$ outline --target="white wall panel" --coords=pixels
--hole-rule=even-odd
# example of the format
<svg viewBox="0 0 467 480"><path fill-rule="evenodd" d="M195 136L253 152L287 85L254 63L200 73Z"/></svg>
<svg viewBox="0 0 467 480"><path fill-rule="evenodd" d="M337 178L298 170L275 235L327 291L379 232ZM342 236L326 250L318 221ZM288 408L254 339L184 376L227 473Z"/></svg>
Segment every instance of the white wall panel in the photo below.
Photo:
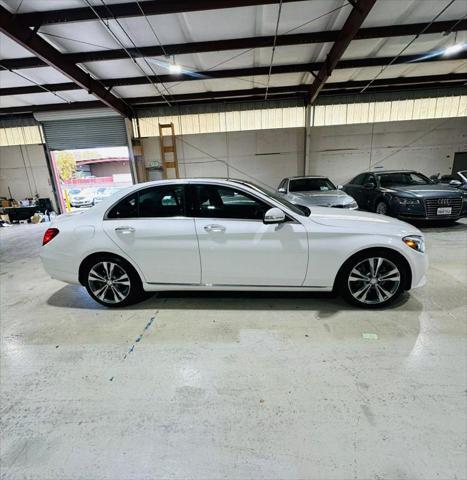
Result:
<svg viewBox="0 0 467 480"><path fill-rule="evenodd" d="M394 169L416 169L428 175L439 173L450 173L455 152L467 151L467 117L442 119L405 121L357 125L348 125L317 127L311 129L310 167L310 174L328 175L337 183L344 183L357 173L371 168Z"/></svg>
<svg viewBox="0 0 467 480"><path fill-rule="evenodd" d="M53 192L46 162L45 154L42 145L25 145L21 146L16 146L0 147L0 196L9 197L8 186L14 199L19 200L33 196L37 193L41 197L48 197L53 201Z"/></svg>

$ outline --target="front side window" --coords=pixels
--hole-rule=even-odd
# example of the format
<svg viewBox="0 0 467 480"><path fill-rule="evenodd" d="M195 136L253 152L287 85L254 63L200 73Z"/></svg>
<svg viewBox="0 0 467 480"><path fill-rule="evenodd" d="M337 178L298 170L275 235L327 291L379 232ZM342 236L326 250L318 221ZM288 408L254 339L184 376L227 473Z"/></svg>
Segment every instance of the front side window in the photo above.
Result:
<svg viewBox="0 0 467 480"><path fill-rule="evenodd" d="M329 179L325 178L303 178L301 179L294 179L290 181L289 191L292 192L320 191L327 191L336 190L335 186Z"/></svg>
<svg viewBox="0 0 467 480"><path fill-rule="evenodd" d="M270 206L248 194L239 190L228 187L217 185L207 185L195 185L195 195L196 199L195 212L195 216L206 218L256 219L263 219L265 213L270 207Z"/></svg>
<svg viewBox="0 0 467 480"><path fill-rule="evenodd" d="M393 173L383 174L379 175L380 184L382 187L405 186L426 185L433 184L430 180L422 174L413 172L395 172Z"/></svg>
<svg viewBox="0 0 467 480"><path fill-rule="evenodd" d="M164 217L185 216L185 205L184 186L180 185L167 185L165 186L159 186L139 191L139 198L138 202L139 208L139 217Z"/></svg>
<svg viewBox="0 0 467 480"><path fill-rule="evenodd" d="M350 184L359 185L363 185L364 179L366 174L362 173L364 174L360 174L353 179L349 182Z"/></svg>

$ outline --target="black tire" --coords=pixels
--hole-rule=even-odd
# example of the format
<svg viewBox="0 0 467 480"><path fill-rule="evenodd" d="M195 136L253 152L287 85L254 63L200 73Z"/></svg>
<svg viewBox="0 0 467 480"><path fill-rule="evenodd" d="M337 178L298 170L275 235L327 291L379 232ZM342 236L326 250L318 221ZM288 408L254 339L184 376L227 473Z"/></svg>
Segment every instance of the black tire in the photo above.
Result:
<svg viewBox="0 0 467 480"><path fill-rule="evenodd" d="M406 265L399 255L388 251L375 249L355 255L344 264L339 273L336 283L336 291L349 303L364 308L383 308L392 303L403 293L408 282L409 273ZM374 275L371 274L371 262L373 265Z"/></svg>
<svg viewBox="0 0 467 480"><path fill-rule="evenodd" d="M111 308L122 307L134 304L146 298L147 294L143 289L141 279L133 266L123 259L117 256L107 255L100 257L95 257L85 265L83 273L83 282L90 296L97 302L107 307Z"/></svg>
<svg viewBox="0 0 467 480"><path fill-rule="evenodd" d="M387 203L383 200L380 200L376 202L375 212L382 215L389 215L389 207Z"/></svg>

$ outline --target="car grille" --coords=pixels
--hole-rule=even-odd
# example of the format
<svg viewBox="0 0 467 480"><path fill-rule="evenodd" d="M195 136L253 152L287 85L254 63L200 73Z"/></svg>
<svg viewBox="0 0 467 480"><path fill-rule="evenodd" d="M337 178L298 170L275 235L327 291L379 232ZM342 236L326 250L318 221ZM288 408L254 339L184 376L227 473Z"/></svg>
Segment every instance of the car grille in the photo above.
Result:
<svg viewBox="0 0 467 480"><path fill-rule="evenodd" d="M428 199L424 200L426 213L427 218L456 218L460 216L462 207L462 198L436 198L432 199ZM452 207L452 213L449 215L437 215L437 209L441 207Z"/></svg>

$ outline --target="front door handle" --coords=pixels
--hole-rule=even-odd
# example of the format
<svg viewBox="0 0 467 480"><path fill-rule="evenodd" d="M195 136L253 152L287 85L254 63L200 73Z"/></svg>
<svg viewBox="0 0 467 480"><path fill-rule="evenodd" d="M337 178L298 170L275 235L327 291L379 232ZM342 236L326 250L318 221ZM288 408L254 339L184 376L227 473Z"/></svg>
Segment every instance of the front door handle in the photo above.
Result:
<svg viewBox="0 0 467 480"><path fill-rule="evenodd" d="M207 232L225 232L226 228L224 226L216 224L205 225L204 230Z"/></svg>
<svg viewBox="0 0 467 480"><path fill-rule="evenodd" d="M115 230L117 233L126 234L130 234L134 232L135 232L135 228L128 226L122 226L115 228Z"/></svg>

